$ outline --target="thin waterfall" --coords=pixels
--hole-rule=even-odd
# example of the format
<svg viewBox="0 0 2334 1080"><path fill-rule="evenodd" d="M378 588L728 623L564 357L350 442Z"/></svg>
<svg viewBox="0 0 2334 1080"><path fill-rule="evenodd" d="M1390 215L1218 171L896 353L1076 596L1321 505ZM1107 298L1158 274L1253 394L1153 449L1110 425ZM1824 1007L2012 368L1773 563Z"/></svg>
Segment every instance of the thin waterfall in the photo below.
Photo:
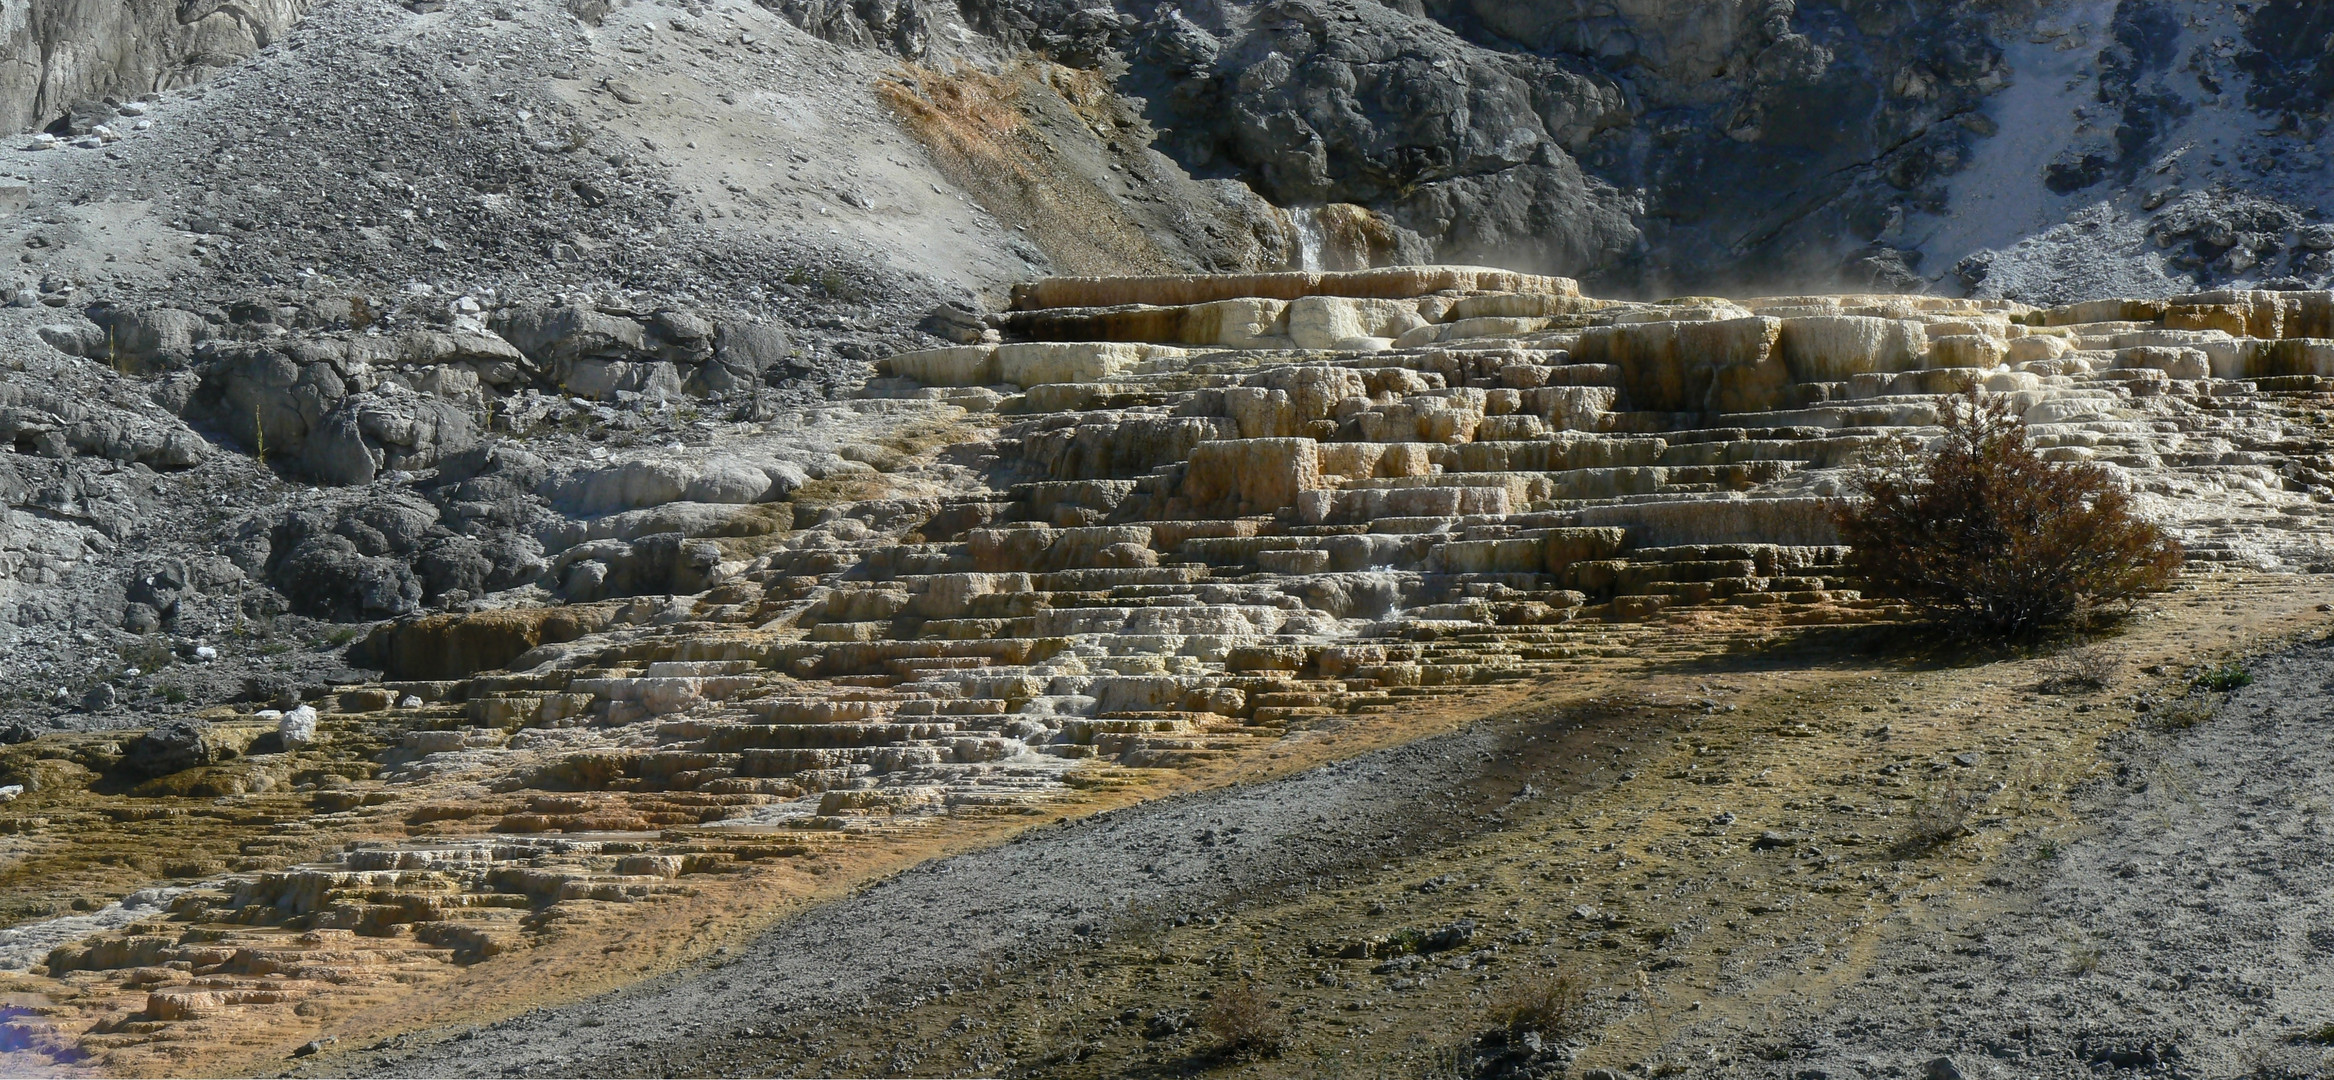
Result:
<svg viewBox="0 0 2334 1080"><path fill-rule="evenodd" d="M1296 269L1303 271L1318 271L1323 269L1323 236L1318 219L1319 207L1293 207L1286 211L1296 238Z"/></svg>

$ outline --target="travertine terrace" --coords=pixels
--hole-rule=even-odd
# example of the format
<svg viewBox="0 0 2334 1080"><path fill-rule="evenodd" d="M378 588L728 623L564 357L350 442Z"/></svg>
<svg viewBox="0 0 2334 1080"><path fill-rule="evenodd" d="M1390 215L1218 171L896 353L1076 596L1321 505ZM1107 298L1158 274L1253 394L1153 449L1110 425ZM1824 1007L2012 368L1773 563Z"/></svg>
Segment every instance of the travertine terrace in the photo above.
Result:
<svg viewBox="0 0 2334 1080"><path fill-rule="evenodd" d="M2334 375L2334 293L2242 291L2059 306L1885 295L1599 301L1566 280L1464 266L1216 277L1045 279L1019 288L982 343L892 356L856 399L782 415L754 436L826 446L857 466L793 488L782 502L672 500L721 488L720 477L609 469L606 484L662 484L663 498L628 492L561 556L569 596L653 553L687 567L701 593L427 616L383 625L364 646L391 681L336 691L312 746L286 745L273 715L221 715L185 769L142 781L105 772L134 746L50 752L52 783L6 807L4 829L63 848L174 813L243 813L244 826L312 842L252 843L205 878L71 920L9 932L23 1008L10 1021L8 1068L159 1069L196 1045L282 1054L350 1011L641 905L684 904L869 836L1039 811L1072 795L1235 760L1320 732L1361 728L1496 684L1745 647L1799 625L1897 619L1901 610L1844 576L1827 509L1844 467L1886 439L1924 437L1943 395L1970 384L2011 397L2050 457L2111 465L2188 545L2193 570L2310 568L2330 558L2322 379Z"/></svg>

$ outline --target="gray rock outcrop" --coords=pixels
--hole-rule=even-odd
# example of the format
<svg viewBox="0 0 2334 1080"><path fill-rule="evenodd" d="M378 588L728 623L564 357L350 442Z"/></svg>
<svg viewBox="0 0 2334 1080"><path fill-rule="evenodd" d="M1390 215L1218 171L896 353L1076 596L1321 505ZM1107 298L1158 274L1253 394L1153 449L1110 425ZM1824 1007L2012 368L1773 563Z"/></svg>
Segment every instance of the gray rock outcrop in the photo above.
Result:
<svg viewBox="0 0 2334 1080"><path fill-rule="evenodd" d="M1763 277L1901 287L1914 262L1871 246L1893 215L1938 205L1985 123L1974 113L2009 80L1991 21L1955 6L1914 4L1842 15L1777 0L1698 4L1643 0L1593 6L1565 0L1404 5L1325 0L1192 6L1127 2L1103 9L1056 0L997 0L951 7L911 0L870 5L791 0L780 9L806 29L840 43L916 56L962 51L967 34L1111 74L1163 134L1157 145L1196 175L1234 174L1282 207L1359 204L1426 238L1438 258L1571 274L1590 281L1658 291L1740 284L1752 264Z"/></svg>
<svg viewBox="0 0 2334 1080"><path fill-rule="evenodd" d="M182 3L154 0L101 3L84 0L43 0L0 8L0 122L15 132L61 122L82 132L115 116L118 101L200 82L213 70L237 62L277 40L308 11L307 0L188 0Z"/></svg>

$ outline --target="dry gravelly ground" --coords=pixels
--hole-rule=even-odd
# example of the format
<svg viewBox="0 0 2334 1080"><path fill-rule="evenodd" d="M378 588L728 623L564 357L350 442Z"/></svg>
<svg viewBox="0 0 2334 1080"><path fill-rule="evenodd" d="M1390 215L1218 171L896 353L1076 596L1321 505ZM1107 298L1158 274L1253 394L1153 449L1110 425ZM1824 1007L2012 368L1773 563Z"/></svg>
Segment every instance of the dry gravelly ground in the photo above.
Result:
<svg viewBox="0 0 2334 1080"><path fill-rule="evenodd" d="M371 1058L382 1075L635 1075L754 1072L769 1068L756 1037L777 1018L839 1005L851 1010L949 981L975 981L995 964L1040 967L1064 946L1113 931L1133 899L1145 915L1199 914L1298 883L1380 867L1495 819L1521 785L1517 771L1533 771L1543 784L1566 767L1555 761L1599 735L1598 725L1569 716L1494 722L1330 765L1286 780L1154 802L1039 831L999 848L931 863L790 923L741 952L702 968L568 1008L541 1011L468 1033L413 1055Z"/></svg>
<svg viewBox="0 0 2334 1080"><path fill-rule="evenodd" d="M1747 1023L1740 1008L1682 1016L1643 1063L1566 1072L1562 1052L1507 1075L1849 1077L2319 1075L2334 1059L2316 1037L2334 1016L2334 931L2322 919L2334 857L2334 647L2311 643L2255 662L2255 681L2194 727L2172 727L2158 713L2100 746L2108 769L2074 792L2074 828L2024 834L1983 864L1984 879L1898 909L1877 926L1876 945L1828 958L1836 976L1805 981L1769 1002L1765 1022ZM911 1012L971 1015L1012 996L1017 1009L1069 1023L1082 964L1131 923L1116 914L1135 889L1150 897L1145 915L1206 912L1239 919L1284 903L1306 886L1343 886L1353 876L1398 893L1422 864L1405 853L1452 849L1496 832L1538 810L1512 799L1527 778L1545 794L1593 792L1636 766L1633 756L1607 757L1612 728L1592 713L1519 717L1316 770L1297 778L1124 810L1037 833L1012 846L947 859L832 905L713 965L572 1007L538 1012L426 1046L386 1043L357 1058L327 1055L323 1067L400 1075L788 1074L786 1062L815 1060L845 1076L944 1073L965 1063L941 1058L839 1057L816 1042L855 1024L912 1035ZM1022 1074L1128 1075L1098 1056L1025 1057L998 1070ZM1323 1056L1292 1056L1237 1065L1245 1076L1351 1071ZM1121 1063L1152 1076L1200 1072L1226 1064L1198 1052ZM1654 743L1693 722L1639 711L1630 725ZM1492 1075L1496 1054L1438 1059L1443 1075ZM1487 1026L1477 1015L1449 1016L1440 1022L1454 1045ZM1608 1046L1582 1048L1579 1066L1613 1060Z"/></svg>
<svg viewBox="0 0 2334 1080"><path fill-rule="evenodd" d="M1940 1055L1966 1076L2056 1076L2101 1072L2182 1077L2321 1077L2334 1061L2334 924L2327 917L2334 900L2334 646L2319 642L2256 662L2254 684L2235 691L2213 720L2185 730L2138 727L2102 745L2117 772L2091 789L2084 836L2059 846L2032 848L1994 872L2008 893L1966 918L1901 928L1853 988L1791 1028L1748 1074L1800 1078L1920 1075ZM1721 1031L1686 1031L1677 1045L1726 1041Z"/></svg>

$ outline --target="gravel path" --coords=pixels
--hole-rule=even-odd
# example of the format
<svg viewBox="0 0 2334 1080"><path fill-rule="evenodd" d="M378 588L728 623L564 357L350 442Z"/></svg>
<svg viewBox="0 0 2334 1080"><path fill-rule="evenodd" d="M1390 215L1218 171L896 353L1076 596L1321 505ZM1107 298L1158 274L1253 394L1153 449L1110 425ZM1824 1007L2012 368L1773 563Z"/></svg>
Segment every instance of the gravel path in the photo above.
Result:
<svg viewBox="0 0 2334 1080"><path fill-rule="evenodd" d="M403 1054L393 1043L381 1057L325 1064L384 1075L669 1075L721 1070L722 1044L779 1014L810 1008L855 1007L895 986L928 986L982 965L1026 962L1085 935L1102 933L1133 899L1147 917L1205 913L1267 890L1404 855L1499 818L1491 810L1516 795L1527 772L1543 784L1591 740L1608 735L1594 721L1544 716L1497 720L1268 783L1167 799L1037 831L998 848L935 861L787 923L742 951L697 968L573 1006L535 1012Z"/></svg>

